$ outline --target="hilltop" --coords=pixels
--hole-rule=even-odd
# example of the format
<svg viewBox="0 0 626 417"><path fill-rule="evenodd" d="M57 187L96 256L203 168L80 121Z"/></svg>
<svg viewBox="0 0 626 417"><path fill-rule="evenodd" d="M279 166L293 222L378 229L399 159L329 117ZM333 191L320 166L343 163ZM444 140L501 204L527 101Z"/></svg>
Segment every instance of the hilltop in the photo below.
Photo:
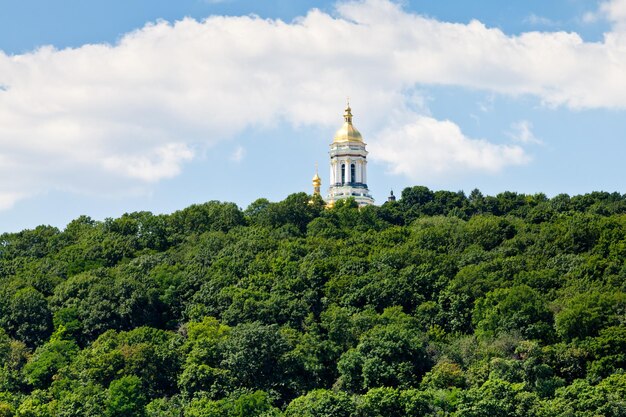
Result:
<svg viewBox="0 0 626 417"><path fill-rule="evenodd" d="M404 190L399 201L359 208L353 200L341 200L328 210L321 199L299 193L275 203L260 198L244 210L231 203L212 201L165 215L137 212L99 222L83 215L62 229L46 226L0 236L0 416L301 416L568 416L626 416L626 195L598 192L579 196L505 193L494 196L411 187Z"/></svg>

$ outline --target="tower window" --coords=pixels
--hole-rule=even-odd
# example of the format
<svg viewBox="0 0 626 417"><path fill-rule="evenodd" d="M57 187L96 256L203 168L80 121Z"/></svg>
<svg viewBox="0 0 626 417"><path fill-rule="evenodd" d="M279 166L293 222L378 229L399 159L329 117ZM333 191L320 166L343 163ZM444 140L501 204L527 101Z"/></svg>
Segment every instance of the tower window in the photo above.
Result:
<svg viewBox="0 0 626 417"><path fill-rule="evenodd" d="M341 167L341 183L344 184L345 184L345 164L342 164Z"/></svg>
<svg viewBox="0 0 626 417"><path fill-rule="evenodd" d="M351 183L355 183L356 181L356 169L355 164L351 164Z"/></svg>

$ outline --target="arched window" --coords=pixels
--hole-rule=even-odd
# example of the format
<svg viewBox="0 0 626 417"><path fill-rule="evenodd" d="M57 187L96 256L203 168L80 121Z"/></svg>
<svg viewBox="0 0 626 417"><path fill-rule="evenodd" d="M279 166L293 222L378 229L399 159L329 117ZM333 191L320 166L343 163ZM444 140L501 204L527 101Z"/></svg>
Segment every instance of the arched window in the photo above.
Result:
<svg viewBox="0 0 626 417"><path fill-rule="evenodd" d="M350 181L351 183L355 183L356 181L356 169L355 164L351 164L351 172L350 176L351 180Z"/></svg>
<svg viewBox="0 0 626 417"><path fill-rule="evenodd" d="M345 184L345 164L342 164L341 167L341 183L342 185Z"/></svg>

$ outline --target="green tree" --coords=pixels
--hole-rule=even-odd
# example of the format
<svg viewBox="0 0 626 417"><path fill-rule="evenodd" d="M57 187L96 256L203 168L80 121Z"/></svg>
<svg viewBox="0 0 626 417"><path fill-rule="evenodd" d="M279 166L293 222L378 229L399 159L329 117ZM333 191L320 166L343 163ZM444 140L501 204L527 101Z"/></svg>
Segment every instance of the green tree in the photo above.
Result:
<svg viewBox="0 0 626 417"><path fill-rule="evenodd" d="M477 300L473 318L477 334L492 338L501 333L513 333L518 332L525 338L549 341L551 337L553 317L545 301L538 292L525 285L508 288L497 289L488 293L485 298Z"/></svg>
<svg viewBox="0 0 626 417"><path fill-rule="evenodd" d="M369 417L396 416L400 417L405 415L405 408L402 400L401 391L394 388L382 387L372 389L359 398L357 405L357 415L360 417Z"/></svg>
<svg viewBox="0 0 626 417"><path fill-rule="evenodd" d="M610 375L616 372L626 370L626 328L622 326L615 326L601 330L598 337L588 339L583 345L591 354L593 359L588 366L589 376L597 381Z"/></svg>
<svg viewBox="0 0 626 417"><path fill-rule="evenodd" d="M183 405L179 397L172 397L168 398L158 398L152 401L146 405L145 410L146 417L181 417L183 414Z"/></svg>
<svg viewBox="0 0 626 417"><path fill-rule="evenodd" d="M619 324L621 315L626 308L626 293L618 291L608 293L599 291L593 291L591 292L578 294L565 302L561 310L555 315L555 325L557 334L567 341L589 337L597 336L600 330L607 327Z"/></svg>
<svg viewBox="0 0 626 417"><path fill-rule="evenodd" d="M465 388L467 382L464 372L460 366L456 363L447 359L443 359L433 366L433 368L423 377L422 385L430 388L443 389L453 387Z"/></svg>
<svg viewBox="0 0 626 417"><path fill-rule="evenodd" d="M294 399L285 410L285 417L351 417L355 410L355 405L349 395L344 392L319 389L310 392L303 396Z"/></svg>
<svg viewBox="0 0 626 417"><path fill-rule="evenodd" d="M259 390L254 392L245 392L239 395L234 394L227 398L220 400L211 400L207 398L200 398L191 402L185 411L185 417L277 417L280 415L279 410L272 406L270 398L267 393Z"/></svg>
<svg viewBox="0 0 626 417"><path fill-rule="evenodd" d="M293 348L288 340L277 325L265 325L255 322L242 324L232 328L230 335L221 344L220 348L222 356L220 367L229 371L233 378L236 386L244 388L267 391L276 391L280 393L283 400L289 398L297 388L292 386L294 378L298 378L291 371L290 357L287 355Z"/></svg>
<svg viewBox="0 0 626 417"><path fill-rule="evenodd" d="M475 417L482 417L486 416L499 417L521 417L538 416L540 404L537 396L533 394L523 391L523 384L513 384L497 379L490 379L480 387L476 388L472 388L463 393L458 408L456 415L460 416Z"/></svg>
<svg viewBox="0 0 626 417"><path fill-rule="evenodd" d="M15 415L17 417L53 417L54 415L51 408L50 398L45 391L35 390L30 395L23 399L17 408Z"/></svg>
<svg viewBox="0 0 626 417"><path fill-rule="evenodd" d="M569 416L593 416L620 417L625 415L626 408L624 404L624 398L626 398L626 374L622 373L617 373L607 378L595 386L584 380L576 380L570 385L557 390L554 399L550 400L546 400L543 404L543 415L548 416L564 417Z"/></svg>
<svg viewBox="0 0 626 417"><path fill-rule="evenodd" d="M511 238L516 234L515 226L506 218L490 215L476 215L469 220L466 226L466 235L470 243L477 244L486 250L491 250L495 248L507 239Z"/></svg>
<svg viewBox="0 0 626 417"><path fill-rule="evenodd" d="M42 389L47 387L52 381L53 376L61 369L69 364L76 354L78 353L79 349L75 342L66 340L53 339L37 348L33 356L25 366L23 370L26 382L36 388Z"/></svg>
<svg viewBox="0 0 626 417"><path fill-rule="evenodd" d="M139 377L133 375L129 375L113 381L109 386L105 404L105 415L108 417L136 417L145 416L144 407L146 403L146 397L143 393L141 381Z"/></svg>
<svg viewBox="0 0 626 417"><path fill-rule="evenodd" d="M191 397L200 392L207 392L215 396L224 394L231 382L228 371L219 367L222 357L220 346L230 334L230 328L222 324L214 318L206 317L200 322L191 322L186 325L187 339L181 349L185 355L186 359L178 379L178 387L185 396Z"/></svg>
<svg viewBox="0 0 626 417"><path fill-rule="evenodd" d="M424 374L431 366L431 361L426 352L424 340L416 326L410 319L399 322L376 326L362 336L357 346L343 354L337 365L340 373L340 382L342 386L352 391L358 392L382 386L408 388L416 386Z"/></svg>
<svg viewBox="0 0 626 417"><path fill-rule="evenodd" d="M22 341L30 347L34 347L47 339L51 332L52 328L52 318L47 301L41 293L32 287L26 287L15 292L10 301L8 315L0 320L0 324L14 337Z"/></svg>
<svg viewBox="0 0 626 417"><path fill-rule="evenodd" d="M102 386L91 383L78 383L75 381L69 382L65 381L64 387L56 392L56 400L54 404L54 417L102 416L106 415L106 408L105 403L109 393Z"/></svg>

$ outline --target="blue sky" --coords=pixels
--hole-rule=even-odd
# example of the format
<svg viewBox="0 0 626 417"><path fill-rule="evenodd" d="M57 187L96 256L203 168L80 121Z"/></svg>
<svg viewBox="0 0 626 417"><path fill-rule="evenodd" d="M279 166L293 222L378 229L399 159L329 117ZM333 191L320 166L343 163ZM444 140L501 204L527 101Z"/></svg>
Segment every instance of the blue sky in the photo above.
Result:
<svg viewBox="0 0 626 417"><path fill-rule="evenodd" d="M355 120L369 146L369 186L376 200L383 203L390 190L418 184L438 189L471 191L475 187L490 195L507 190L526 193L575 194L599 190L625 192L626 72L626 0L503 1L489 0L390 1L370 0L345 2L211 0L0 1L0 233L49 224L60 227L84 213L98 220L140 210L165 213L208 200L234 201L243 208L260 196L276 201L298 190L310 192L315 163L319 163L324 188L328 182L327 153L334 131L341 125L346 96L350 96Z"/></svg>

